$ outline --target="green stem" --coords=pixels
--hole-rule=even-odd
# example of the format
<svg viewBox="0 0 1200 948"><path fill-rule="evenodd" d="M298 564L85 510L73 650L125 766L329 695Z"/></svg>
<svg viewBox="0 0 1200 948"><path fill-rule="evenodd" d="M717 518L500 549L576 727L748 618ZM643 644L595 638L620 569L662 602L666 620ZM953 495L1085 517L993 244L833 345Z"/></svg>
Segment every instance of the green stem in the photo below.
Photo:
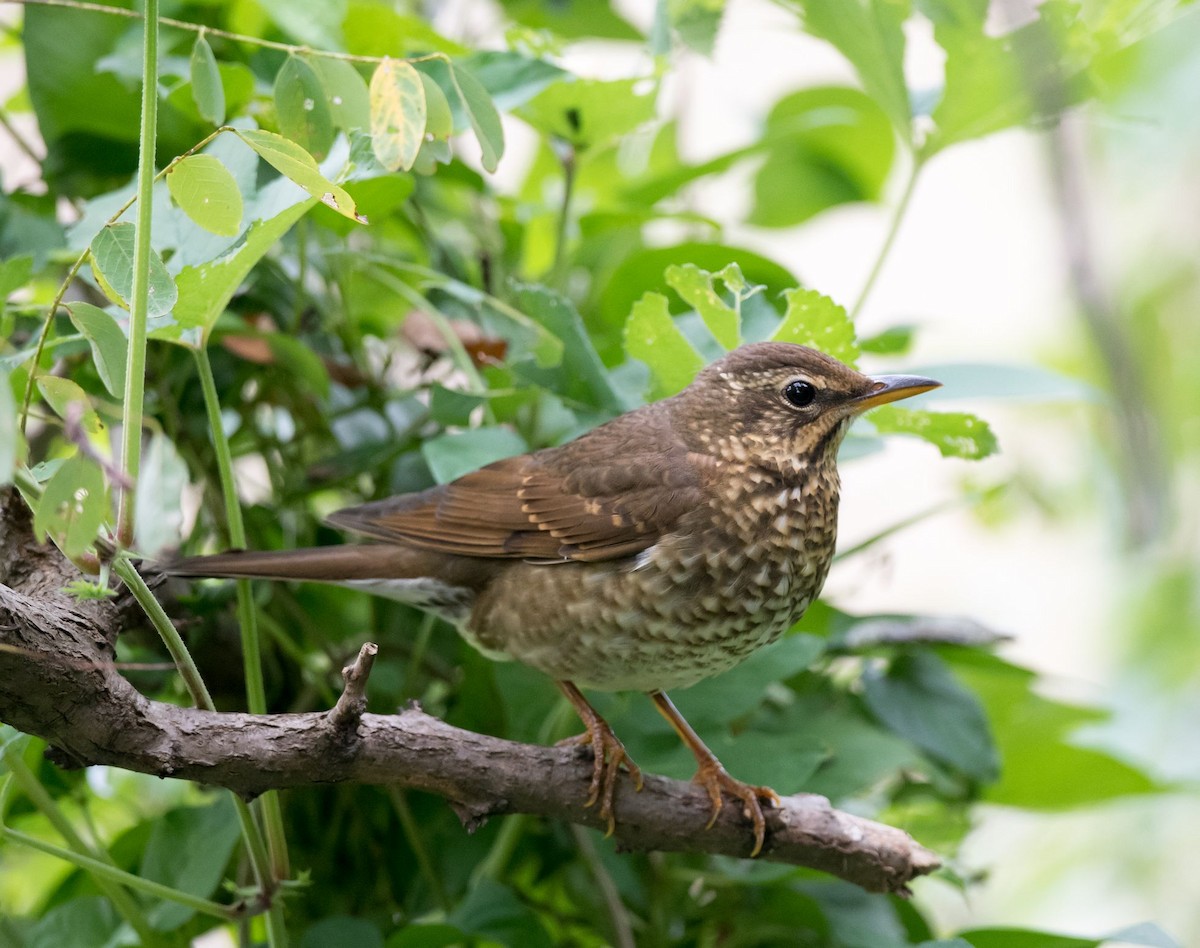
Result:
<svg viewBox="0 0 1200 948"><path fill-rule="evenodd" d="M196 911L230 921L246 916L247 911L234 906L223 905L126 872L105 862L43 841L35 837L7 827L0 827L0 838L9 839L76 865L97 877L141 891L153 897L171 901L190 907ZM151 935L150 945L161 943Z"/></svg>
<svg viewBox="0 0 1200 948"><path fill-rule="evenodd" d="M388 786L387 792L401 824L402 829L415 855L421 875L424 877L440 907L448 914L452 905L441 879L435 868L405 793L394 786Z"/></svg>
<svg viewBox="0 0 1200 948"><path fill-rule="evenodd" d="M233 469L232 453L222 425L219 398L207 349L199 348L194 351L215 453L225 507L227 526L231 546L243 549L246 545L246 534ZM253 714L261 715L267 713L267 706L256 612L250 580L238 580L236 586L238 613L248 710ZM277 792L269 790L258 801L267 837L274 880L281 880L291 875L281 808Z"/></svg>
<svg viewBox="0 0 1200 948"><path fill-rule="evenodd" d="M117 520L117 541L120 546L127 547L133 544L135 494L140 462L145 373L151 243L152 193L157 130L158 76L158 0L145 0L143 59L143 79L137 184L137 207L133 270L133 284L130 305L129 340L124 397L122 471L130 485L121 492Z"/></svg>
<svg viewBox="0 0 1200 948"><path fill-rule="evenodd" d="M919 156L914 158L904 190L895 208L889 228L871 269L855 303L850 312L851 321L856 322L882 271L907 212L918 178L923 167L923 159Z"/></svg>
<svg viewBox="0 0 1200 948"><path fill-rule="evenodd" d="M202 710L215 711L215 706L190 653L174 625L141 576L127 558L117 558L113 564L113 571L123 582L141 606L162 639L185 684L196 706Z"/></svg>
<svg viewBox="0 0 1200 948"><path fill-rule="evenodd" d="M571 203L574 189L576 165L575 147L564 143L561 159L563 171L563 191L557 223L555 248L551 274L551 284L561 289L567 264L566 246L568 235Z"/></svg>
<svg viewBox="0 0 1200 948"><path fill-rule="evenodd" d="M67 860L88 872L99 889L111 902L118 912L138 935L143 945L151 946L162 944L162 939L153 929L137 901L108 875L95 872L76 857L103 863L116 870L108 853L91 845L80 836L65 815L26 764L17 746L10 744L3 750L3 761L17 786L45 817L68 845ZM7 832L7 827L0 826L0 832Z"/></svg>
<svg viewBox="0 0 1200 948"><path fill-rule="evenodd" d="M198 708L215 712L215 705L186 646L160 604L130 562L124 558L118 558L113 565L113 571L126 585L145 612L166 646ZM261 833L248 804L233 793L243 837L254 874L264 901L269 900L278 889L272 870L272 862ZM282 921L282 909L277 900L272 902L268 918L269 944L274 948L283 948L287 943Z"/></svg>

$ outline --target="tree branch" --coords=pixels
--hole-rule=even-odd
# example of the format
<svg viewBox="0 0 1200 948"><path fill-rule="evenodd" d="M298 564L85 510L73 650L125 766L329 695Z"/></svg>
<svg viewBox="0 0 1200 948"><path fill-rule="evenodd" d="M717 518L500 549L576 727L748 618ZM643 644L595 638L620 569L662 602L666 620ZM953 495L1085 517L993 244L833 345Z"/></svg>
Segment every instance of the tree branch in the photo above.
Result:
<svg viewBox="0 0 1200 948"><path fill-rule="evenodd" d="M409 787L446 797L471 831L493 815L521 812L601 829L604 825L595 809L581 806L593 771L586 749L524 745L455 728L411 706L395 715L361 713L362 692L373 655L367 646L348 670L346 692L331 713L256 715L209 712L148 700L112 666L113 642L124 621L121 602L76 602L58 592L75 569L52 549L34 543L24 505L12 490L0 493L0 719L53 745L52 760L67 767L100 764L225 787L249 797L273 788L298 788L320 783L353 782ZM872 891L905 892L908 881L937 869L938 859L900 830L835 810L824 797L800 793L767 811L768 835L762 858L823 870ZM711 807L705 790L693 784L650 775L641 794L625 779L616 792L617 843L625 849L703 852L745 857L754 843L737 806L728 804L711 830L703 831Z"/></svg>

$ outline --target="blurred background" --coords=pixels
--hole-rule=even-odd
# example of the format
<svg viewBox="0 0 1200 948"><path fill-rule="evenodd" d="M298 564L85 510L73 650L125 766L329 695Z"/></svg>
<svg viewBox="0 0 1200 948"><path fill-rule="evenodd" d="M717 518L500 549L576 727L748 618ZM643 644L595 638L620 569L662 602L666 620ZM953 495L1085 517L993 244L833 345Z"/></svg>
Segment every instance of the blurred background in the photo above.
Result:
<svg viewBox="0 0 1200 948"><path fill-rule="evenodd" d="M689 186L686 205L723 223L726 242L759 251L836 301L857 300L885 241L895 240L856 319L861 336L902 324L918 329L904 366L935 377L946 363L956 363L935 407L975 411L993 426L1002 450L986 460L928 464L929 446L895 438L879 453L843 465L842 548L848 550L889 524L913 523L833 568L825 598L847 612L965 616L1010 636L1000 654L1039 673L1047 696L1111 710L1111 719L1078 732L1076 740L1134 764L1171 789L1056 813L978 804L954 869L976 880L964 891L935 879L916 884L916 901L947 931L974 925L1032 926L1096 936L1151 919L1184 944L1200 944L1200 794L1200 259L1200 9L1131 1L1123 6L1164 23L1108 68L1103 95L1042 128L1010 128L951 147L924 166L893 235L894 208L905 198L906 158L900 157L879 203L850 203L819 214L799 227L771 228L750 224L757 167L752 161ZM831 45L798 30L793 12L765 0L728 2L711 56L686 51L665 78L658 112L678 118L680 154L695 164L755 141L773 104L790 91L819 84L856 84L855 70ZM425 4L438 30L476 47L503 46L507 20L501 7L473 0ZM561 64L583 77L616 78L653 72L652 57L637 44L587 40L564 47ZM938 87L946 59L929 20L913 17L906 25L905 75L915 92ZM509 145L495 180L499 192L516 194L538 149L536 132L506 116ZM39 180L37 165L0 130L0 160L6 189ZM1006 33L1037 16L1034 4L991 3L988 29ZM24 84L22 52L10 35L0 59L0 100ZM653 3L615 2L621 15L646 33L653 27ZM970 369L975 361L1030 369L1023 385ZM41 150L32 114L8 117L36 154Z"/></svg>

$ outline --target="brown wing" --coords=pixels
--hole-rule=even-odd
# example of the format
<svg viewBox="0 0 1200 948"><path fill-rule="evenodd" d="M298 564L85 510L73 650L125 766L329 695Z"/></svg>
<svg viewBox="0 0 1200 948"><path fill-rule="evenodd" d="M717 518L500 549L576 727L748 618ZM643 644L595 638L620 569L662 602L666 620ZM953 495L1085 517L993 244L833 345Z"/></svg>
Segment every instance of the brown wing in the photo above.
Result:
<svg viewBox="0 0 1200 948"><path fill-rule="evenodd" d="M468 556L555 560L596 561L630 556L647 548L673 529L680 516L704 503L703 467L671 436L662 413L651 408L625 415L566 445L492 463L445 486L335 512L329 519L331 524L383 540L408 542L425 548Z"/></svg>

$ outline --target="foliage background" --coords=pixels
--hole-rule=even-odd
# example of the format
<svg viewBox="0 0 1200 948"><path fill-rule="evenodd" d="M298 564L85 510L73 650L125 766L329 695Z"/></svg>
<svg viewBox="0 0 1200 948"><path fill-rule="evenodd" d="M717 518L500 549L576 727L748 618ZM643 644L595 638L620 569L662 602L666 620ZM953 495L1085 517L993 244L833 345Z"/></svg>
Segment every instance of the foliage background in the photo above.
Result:
<svg viewBox="0 0 1200 948"><path fill-rule="evenodd" d="M575 916L598 861L615 880L647 943L804 935L811 944L904 944L987 925L1029 925L1094 937L1152 919L1185 944L1200 940L1188 841L1196 827L1197 595L1195 225L1197 14L1167 3L1043 6L1041 22L1092 27L1058 32L1054 61L1089 78L1088 104L1060 128L1019 107L997 124L1039 125L984 137L987 122L924 168L875 289L856 318L860 337L916 323L912 350L872 366L953 364L946 396L992 422L1004 452L981 463L938 462L927 445L900 442L845 466L844 547L935 507L938 511L836 568L826 599L851 613L963 614L1016 636L999 654L1042 673L1038 682L985 679L992 659L951 649L878 649L789 678L792 694L845 712L832 723L868 729L871 751L838 747L845 762L889 747L888 771L819 790L905 826L954 858L950 874L917 886L916 911L790 871L695 860L612 857L599 840L591 864L568 831L516 821L464 838L439 801L357 789L290 794L286 809L294 862L312 868L317 885L295 899L291 923L315 945L368 926L397 945L411 943L397 919L439 923L439 884L454 925L498 939L611 939L606 922ZM360 491L383 493L420 485L431 450L378 437L411 424L418 401L389 396L379 361L407 309L392 282L346 273L345 240L396 259L416 260L478 287L480 244L511 273L565 287L610 366L621 362L619 327L642 289L666 293L664 257L615 274L607 267L644 223L656 245L709 229L674 214L680 209L719 220L721 242L771 257L806 284L848 305L859 297L904 191L905 157L864 169L861 153L880 154L879 122L856 129L873 146L845 152L847 138L778 142L691 187L656 221L603 187L615 165L581 160L571 261L604 275L582 290L554 266L557 164L535 133L508 119L509 150L490 189L458 163L414 183L424 219L411 209L409 177L360 185L374 204L366 237L319 209L284 240L217 326L212 356L239 463L252 546L333 540L313 527L317 516ZM553 694L529 674L484 663L445 634L413 661L415 615L358 598L307 588L258 591L272 707L320 707L337 688L331 671L368 630L397 657L372 679L379 708L414 694L457 724L542 741ZM659 114L681 116L681 151L692 165L765 140L763 120L782 95L812 85L864 83L886 116L897 112L885 78L800 30L780 5L733 3L709 57L677 49L665 76ZM72 815L88 813L124 864L150 874L156 859L228 832L230 818L195 790L104 771L74 782L39 764L35 745L24 756ZM869 672L885 668L902 683L935 651L982 700L1001 746L1002 777L991 775L986 744L948 764L869 697ZM52 151L41 171L5 158L4 191L41 190L82 203L129 181L136 152L136 109L115 117L100 142L53 133L67 106L40 104L36 125L19 93L7 110L27 136L39 127ZM7 938L43 940L64 925L100 931L108 918L79 872L8 844L0 851ZM906 21L905 71L918 111L957 75L964 109L985 112L994 87L953 69L989 61L987 44L947 41L954 15L969 21L979 4L926 4ZM52 203L18 195L3 204L3 256L33 252L35 280L5 315L6 356L23 351L36 316L20 304L47 303L64 269ZM198 387L185 352L151 346L151 406L196 482L216 483ZM790 760L817 761L832 729L779 714L807 706L745 681L753 714L738 724L743 776L780 752L780 731L790 736ZM572 30L536 4L451 4L436 25L468 46L503 46L510 17L526 27L507 39L525 49ZM212 659L234 641L230 589L201 588L184 607L209 619L191 643L215 693L238 707L239 671ZM175 7L170 13L336 49L328 24L292 21L268 3ZM582 76L650 76L644 42L627 42L566 44L561 62ZM526 442L547 443L604 413L603 403L566 417L559 399L511 410ZM686 762L659 753L637 698L606 706L655 766L687 776ZM106 73L127 101L139 54L122 23ZM329 374L308 352L345 357L372 381L321 397ZM105 401L80 345L46 359ZM220 545L219 494L207 494L192 543ZM632 30L594 8L570 19L585 36ZM991 4L991 36L1031 23L1032 12ZM164 124L160 165L204 133ZM248 53L264 102L282 59ZM94 68L95 51L74 48L42 76ZM1030 685L1040 694L1111 711L1095 719L1027 698ZM1070 236L1079 211L1062 197L1082 187L1091 240ZM921 692L914 717L944 723L962 708L937 707ZM417 821L435 870L423 873L403 813ZM467 405L443 395L436 422L462 423ZM713 270L730 261L691 249L675 257ZM1012 935L968 936L970 944L1049 944ZM11 812L13 826L45 831L28 805ZM199 879L176 875L176 884L212 890L225 865ZM1033 365L1052 372L983 371L974 362ZM469 300L438 298L451 315L474 316ZM45 435L31 461L70 450ZM149 636L130 643L130 658L156 657ZM627 370L615 387L636 393L643 379ZM1098 346L1096 328L1118 332L1119 345ZM71 108L94 115L98 100L81 96ZM634 24L651 30L646 10L625 10ZM468 138L458 151L473 166L478 146ZM282 333L253 317L268 308ZM513 335L492 313L488 332ZM167 676L138 685L171 691ZM614 95L597 112L620 115ZM1091 274L1069 267L1084 252ZM275 459L266 478L255 454ZM541 384L562 395L562 375ZM788 201L815 192L808 209Z"/></svg>

